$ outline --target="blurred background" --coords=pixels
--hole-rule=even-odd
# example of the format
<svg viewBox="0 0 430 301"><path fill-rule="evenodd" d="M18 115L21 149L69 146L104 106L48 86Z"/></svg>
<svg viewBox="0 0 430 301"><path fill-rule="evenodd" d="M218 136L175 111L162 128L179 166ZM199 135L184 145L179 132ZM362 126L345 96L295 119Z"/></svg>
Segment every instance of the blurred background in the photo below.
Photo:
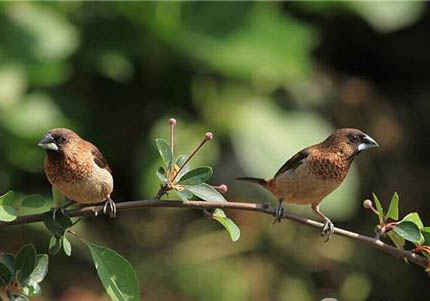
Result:
<svg viewBox="0 0 430 301"><path fill-rule="evenodd" d="M194 160L193 165L212 165L215 171L211 184L228 184L228 200L254 202L275 201L271 195L251 184L235 182L237 176L272 177L280 166L299 149L321 141L337 127L355 127L361 129L376 139L382 147L360 155L344 184L323 202L322 210L340 227L372 236L377 218L360 204L375 191L386 206L394 191L399 192L401 215L418 210L425 224L430 224L429 186L430 114L430 5L424 2L237 2L150 3L116 2L0 3L0 195L12 189L22 195L37 193L50 198L50 186L43 172L44 152L35 145L49 128L69 127L101 148L113 171L115 182L114 198L117 202L153 198L160 186L154 172L161 163L154 144L155 137L169 138L168 117L177 118L176 154L192 152L209 129L216 136ZM347 239L335 237L325 244L317 231L287 221L272 227L270 216L245 212L227 212L241 227L242 235L234 244L220 225L207 219L197 210L159 209L122 213L113 221L107 218L87 219L76 226L76 231L93 242L113 248L131 261L137 271L142 286L142 300L285 300L308 301L331 297L347 301L380 300L430 300L429 276L420 268ZM50 272L42 284L43 296L34 300L107 300L85 245L71 237L74 250L71 258L61 254L50 258ZM15 252L26 242L33 241L40 252L47 252L49 233L40 225L13 226L0 231L0 252ZM309 209L287 204L287 210L315 218Z"/></svg>

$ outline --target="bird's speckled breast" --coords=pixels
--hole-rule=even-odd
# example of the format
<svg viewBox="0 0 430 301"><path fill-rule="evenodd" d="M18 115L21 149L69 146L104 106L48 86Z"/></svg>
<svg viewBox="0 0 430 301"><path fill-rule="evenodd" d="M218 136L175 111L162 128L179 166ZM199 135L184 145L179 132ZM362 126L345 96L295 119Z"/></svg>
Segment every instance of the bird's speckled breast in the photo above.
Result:
<svg viewBox="0 0 430 301"><path fill-rule="evenodd" d="M274 180L274 191L276 196L289 203L306 204L318 203L339 186L347 175L350 163L342 158L338 154L332 153L323 155L313 153L301 164L295 170L289 170L284 173L277 176Z"/></svg>
<svg viewBox="0 0 430 301"><path fill-rule="evenodd" d="M67 198L81 204L93 204L103 202L109 196L113 189L113 179L108 170L100 168L94 163L93 159L89 160L79 160L72 154L66 157L58 158L51 156L50 160L45 159L45 168L47 177L50 183L63 194ZM54 156L60 156L60 154L56 155Z"/></svg>

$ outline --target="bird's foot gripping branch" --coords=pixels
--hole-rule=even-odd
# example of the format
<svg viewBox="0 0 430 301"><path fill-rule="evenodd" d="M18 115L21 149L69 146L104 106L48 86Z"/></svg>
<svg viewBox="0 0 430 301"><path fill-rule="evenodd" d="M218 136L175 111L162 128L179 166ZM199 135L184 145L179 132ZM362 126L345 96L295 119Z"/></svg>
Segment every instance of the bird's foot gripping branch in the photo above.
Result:
<svg viewBox="0 0 430 301"><path fill-rule="evenodd" d="M170 145L163 139L156 139L156 145L165 167L160 166L157 170L156 174L161 183L160 189L155 198L159 199L164 195L172 191L182 200L186 202L195 197L205 201L227 202L222 193L227 192L228 187L224 184L213 186L206 183L213 174L212 168L208 166L198 167L191 170L189 162L193 157L203 146L207 142L213 139L213 133L207 132L202 141L194 151L189 156L181 154L174 160L174 133L176 124L176 120L172 118L169 120L170 126ZM240 231L236 224L229 218L226 215L222 209L218 208L214 210L203 209L206 215L219 222L228 232L233 241L237 241L240 236Z"/></svg>

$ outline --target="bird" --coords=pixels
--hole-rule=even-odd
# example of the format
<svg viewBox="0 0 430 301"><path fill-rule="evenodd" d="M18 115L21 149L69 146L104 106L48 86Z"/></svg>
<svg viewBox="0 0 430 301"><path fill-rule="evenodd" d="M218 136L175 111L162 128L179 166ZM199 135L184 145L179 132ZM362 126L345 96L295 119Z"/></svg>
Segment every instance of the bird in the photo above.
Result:
<svg viewBox="0 0 430 301"><path fill-rule="evenodd" d="M71 201L82 205L97 204L106 201L102 211L112 217L116 217L116 206L114 202L111 198L111 194L113 190L113 179L112 172L106 160L96 146L90 142L86 141L73 131L65 128L56 128L48 131L42 138L38 144L38 146L46 150L44 165L46 176L51 185Z"/></svg>
<svg viewBox="0 0 430 301"><path fill-rule="evenodd" d="M352 162L363 151L380 146L372 137L357 129L351 128L342 128L336 130L322 142L303 149L290 158L276 173L274 177L268 179L248 177L241 177L236 179L256 183L262 186L268 190L278 198L279 204L274 213L275 217L274 224L281 221L284 214L284 210L282 206L282 202L306 205L311 205L312 210L324 220L324 224L321 232L321 236L326 236L326 241L328 241L334 232L334 225L332 221L320 211L319 207L322 200L339 187L347 175Z"/></svg>

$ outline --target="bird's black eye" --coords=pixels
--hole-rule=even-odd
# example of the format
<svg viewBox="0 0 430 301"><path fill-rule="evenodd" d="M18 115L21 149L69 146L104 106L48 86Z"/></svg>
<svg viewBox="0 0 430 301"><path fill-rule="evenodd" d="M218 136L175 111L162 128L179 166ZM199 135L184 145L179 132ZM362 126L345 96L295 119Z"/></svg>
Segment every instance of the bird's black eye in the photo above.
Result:
<svg viewBox="0 0 430 301"><path fill-rule="evenodd" d="M355 143L359 141L359 136L357 135L352 135L349 137L351 142Z"/></svg>
<svg viewBox="0 0 430 301"><path fill-rule="evenodd" d="M66 137L64 135L60 135L56 137L55 138L55 142L58 144L62 144L66 141Z"/></svg>

